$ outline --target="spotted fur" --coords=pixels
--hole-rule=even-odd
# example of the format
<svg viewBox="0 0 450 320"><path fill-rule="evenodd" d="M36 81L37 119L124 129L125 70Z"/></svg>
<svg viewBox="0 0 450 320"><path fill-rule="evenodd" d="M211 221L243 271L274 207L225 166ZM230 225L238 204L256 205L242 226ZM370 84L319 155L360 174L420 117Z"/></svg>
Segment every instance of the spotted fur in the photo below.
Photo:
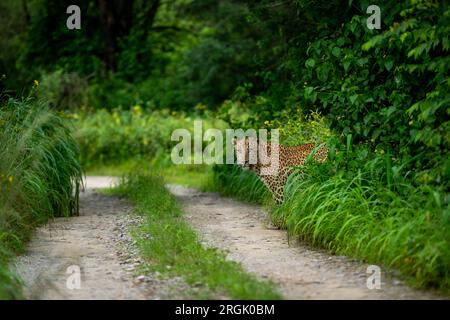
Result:
<svg viewBox="0 0 450 320"><path fill-rule="evenodd" d="M234 140L234 145L237 156L243 159L241 166L254 172L267 187L270 191L275 201L280 205L283 201L283 195L285 186L288 178L295 168L304 164L308 156L314 151L314 160L322 162L326 161L329 149L322 145L319 147L311 143L292 147L280 145L278 145L279 157L279 166L277 171L269 172L269 174L261 174L264 167L266 169L270 167L270 163L263 164L258 157L256 163L251 164L249 151L251 146L250 140L256 138L246 138L248 139ZM267 153L270 160L272 150L272 147L270 143L264 143L263 147L267 148Z"/></svg>

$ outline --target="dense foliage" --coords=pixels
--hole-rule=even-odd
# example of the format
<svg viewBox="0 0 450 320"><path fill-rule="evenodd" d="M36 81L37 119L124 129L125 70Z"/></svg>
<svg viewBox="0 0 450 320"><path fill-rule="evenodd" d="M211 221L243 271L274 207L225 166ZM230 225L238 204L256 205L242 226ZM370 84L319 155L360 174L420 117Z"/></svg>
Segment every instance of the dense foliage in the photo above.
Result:
<svg viewBox="0 0 450 320"><path fill-rule="evenodd" d="M75 135L82 153L82 162L85 167L89 168L104 164L118 164L125 161L140 158L144 160L150 160L154 158L160 158L170 163L170 156L174 143L171 139L171 134L175 129L184 128L190 131L193 140L193 120L202 120L193 116L189 116L182 112L171 111L166 109L147 113L137 104L129 110L115 109L111 111L103 109L94 113L81 110L77 113L73 113L68 116L75 119L78 130ZM202 123L203 130L225 127L223 121L212 119L204 119Z"/></svg>
<svg viewBox="0 0 450 320"><path fill-rule="evenodd" d="M330 118L332 128L344 135L352 134L354 143L366 143L370 148L393 155L393 166L417 170L427 170L415 176L417 184L428 183L436 185L448 184L450 165L447 152L450 144L449 128L450 78L450 9L441 3L429 1L417 1L408 6L395 6L387 12L393 17L393 21L384 32L374 35L361 30L366 18L355 16L328 37L312 42L308 49L304 72L299 80L304 83L303 96L306 106L316 107Z"/></svg>
<svg viewBox="0 0 450 320"><path fill-rule="evenodd" d="M243 1L120 1L104 6L103 1L83 0L78 3L83 13L81 30L72 31L65 28L65 1L24 1L25 7L11 1L4 2L2 16L8 31L13 27L19 31L14 38L2 38L2 60L1 73L6 75L4 82L9 89L22 88L24 78L28 83L37 78L43 79L43 96L59 108L73 108L81 105L108 109L138 105L148 108L190 109L200 103L211 109L218 108L226 99L247 104L251 121L243 121L238 125L259 125L301 108L306 115L316 110L326 116L332 129L340 136L351 134L354 142L367 144L368 150L389 153L395 158L394 165L416 171L415 183L429 183L440 185L448 181L449 161L446 155L449 144L449 58L450 11L447 1L420 0L384 1L381 5L381 30L369 30L366 25L368 1L323 1L291 0L278 3L267 0L259 2Z"/></svg>

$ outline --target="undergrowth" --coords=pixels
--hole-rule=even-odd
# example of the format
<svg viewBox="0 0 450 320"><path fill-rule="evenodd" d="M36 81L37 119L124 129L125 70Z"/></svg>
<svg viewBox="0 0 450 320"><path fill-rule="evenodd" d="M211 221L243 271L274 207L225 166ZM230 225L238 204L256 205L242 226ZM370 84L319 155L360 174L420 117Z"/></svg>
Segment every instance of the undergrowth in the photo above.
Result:
<svg viewBox="0 0 450 320"><path fill-rule="evenodd" d="M424 184L414 184L410 177L413 173L392 165L390 155L371 155L362 147L357 150L342 151L338 157L323 164L309 162L301 168L303 175L291 175L285 191L285 199L282 205L276 206L270 198L268 191L255 174L235 166L215 166L215 186L218 191L247 201L264 203L270 207L270 214L274 223L287 230L291 237L297 237L336 253L357 257L372 263L376 263L399 270L412 285L418 287L434 287L448 293L450 286L450 200L447 188ZM415 175L421 176L420 172Z"/></svg>
<svg viewBox="0 0 450 320"><path fill-rule="evenodd" d="M56 216L68 216L78 211L78 194L82 180L82 172L79 162L79 152L75 141L71 135L71 130L63 117L49 110L44 103L39 103L30 99L17 100L11 98L1 103L0 108L0 261L0 299L20 297L20 288L18 279L8 270L8 264L15 253L22 252L25 244L35 227Z"/></svg>

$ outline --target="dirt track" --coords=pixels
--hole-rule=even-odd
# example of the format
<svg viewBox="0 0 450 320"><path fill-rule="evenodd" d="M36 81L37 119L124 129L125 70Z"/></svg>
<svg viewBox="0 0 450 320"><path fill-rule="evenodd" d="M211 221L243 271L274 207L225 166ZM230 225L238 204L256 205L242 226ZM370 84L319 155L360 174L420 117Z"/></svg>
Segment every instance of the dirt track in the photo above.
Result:
<svg viewBox="0 0 450 320"><path fill-rule="evenodd" d="M54 219L51 223L38 229L28 248L28 254L18 258L16 265L17 272L24 282L25 298L40 299L175 299L190 298L189 289L180 278L162 279L156 275L140 275L135 271L141 262L136 247L126 231L141 222L137 215L129 214L131 207L126 202L115 197L99 194L94 189L108 187L114 178L100 177L87 177L87 190L80 195L80 217ZM278 285L285 298L292 299L427 299L438 298L433 293L413 290L396 280L389 277L383 271L381 290L369 290L366 285L367 275L365 265L341 256L334 256L303 244L288 245L286 232L270 227L265 214L259 207L242 203L210 193L205 193L178 186L169 186L170 190L180 199L185 208L187 219L198 232L205 245L217 247L225 251L229 259L241 262L245 269L263 279L271 279ZM69 266L80 267L81 288L72 290L67 287L67 279L71 276L67 272Z"/></svg>
<svg viewBox="0 0 450 320"><path fill-rule="evenodd" d="M115 197L103 195L95 192L95 188L104 188L110 186L114 179L103 177L87 177L87 189L80 196L80 216L68 218L57 218L47 225L38 229L28 248L28 254L19 258L17 262L17 272L24 281L25 297L32 299L153 299L184 298L175 289L183 285L182 281L178 279L162 280L155 276L149 275L143 277L133 271L141 263L136 248L127 232L128 228L138 223L138 217L128 214L132 208L126 202ZM70 290L67 286L67 279L72 275L67 273L69 266L80 266L81 285L79 289L74 288L77 282L69 281Z"/></svg>

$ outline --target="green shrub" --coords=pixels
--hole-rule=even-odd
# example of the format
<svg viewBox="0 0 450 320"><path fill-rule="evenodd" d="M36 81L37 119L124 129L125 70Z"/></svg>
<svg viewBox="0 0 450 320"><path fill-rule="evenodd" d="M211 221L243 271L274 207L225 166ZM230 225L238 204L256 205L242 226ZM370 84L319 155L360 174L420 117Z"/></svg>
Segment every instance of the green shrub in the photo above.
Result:
<svg viewBox="0 0 450 320"><path fill-rule="evenodd" d="M71 73L67 73L60 69L51 73L43 74L39 87L36 93L39 99L48 101L52 109L61 110L71 110L81 108L79 107L87 106L88 102L88 97L87 92L88 86L87 79L74 72Z"/></svg>
<svg viewBox="0 0 450 320"><path fill-rule="evenodd" d="M450 44L449 40L450 26L450 7L447 1L418 0L397 2L389 1L380 6L383 13L383 22L387 24L380 31L367 29L365 25L367 17L363 15L356 15L328 35L313 41L308 47L306 60L298 73L300 90L296 93L307 108L318 109L329 118L332 130L345 135L352 134L354 141L369 144L373 150L377 148L393 154L404 165L418 170L417 174L412 175L417 184L432 182L436 185L447 184L449 180L450 164L448 153L450 142L449 129L450 77Z"/></svg>
<svg viewBox="0 0 450 320"><path fill-rule="evenodd" d="M172 148L177 142L171 142L171 134L175 129L182 128L192 131L195 119L179 112L167 110L155 111L147 111L137 105L128 110L115 109L110 112L104 109L93 112L84 112L70 115L77 118L77 127L76 138L79 143L82 153L84 165L88 167L106 164L115 164L135 158L142 158L146 160L150 160L158 156L163 161L170 165L170 156ZM221 129L224 125L222 121L211 119L203 119L203 131L213 127Z"/></svg>

